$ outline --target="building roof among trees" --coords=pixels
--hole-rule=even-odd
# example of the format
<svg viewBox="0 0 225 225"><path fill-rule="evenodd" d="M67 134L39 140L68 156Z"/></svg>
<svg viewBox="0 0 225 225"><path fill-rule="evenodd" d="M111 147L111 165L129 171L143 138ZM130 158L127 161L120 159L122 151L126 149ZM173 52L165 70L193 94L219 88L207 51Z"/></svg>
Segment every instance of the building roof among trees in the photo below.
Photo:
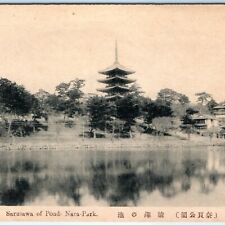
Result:
<svg viewBox="0 0 225 225"><path fill-rule="evenodd" d="M192 120L203 120L212 119L216 119L214 116L205 114L194 114L193 116L192 114L192 118L191 116Z"/></svg>
<svg viewBox="0 0 225 225"><path fill-rule="evenodd" d="M214 109L225 109L225 103L222 103L218 105L213 108Z"/></svg>

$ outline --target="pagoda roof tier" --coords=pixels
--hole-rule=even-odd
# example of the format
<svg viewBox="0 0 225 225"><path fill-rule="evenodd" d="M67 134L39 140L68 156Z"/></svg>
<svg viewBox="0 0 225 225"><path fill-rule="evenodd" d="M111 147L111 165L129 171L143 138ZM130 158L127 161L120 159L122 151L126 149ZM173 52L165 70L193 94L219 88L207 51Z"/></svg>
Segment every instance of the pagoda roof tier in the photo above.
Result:
<svg viewBox="0 0 225 225"><path fill-rule="evenodd" d="M118 62L117 61L111 66L106 68L106 69L99 71L100 74L110 75L113 74L122 74L127 75L135 73L135 71L129 69L123 66Z"/></svg>
<svg viewBox="0 0 225 225"><path fill-rule="evenodd" d="M126 92L130 91L129 87L120 86L118 85L114 85L116 86L108 87L107 87L103 89L96 89L99 91L108 93L111 92Z"/></svg>
<svg viewBox="0 0 225 225"><path fill-rule="evenodd" d="M109 84L115 82L119 82L127 84L135 82L137 80L131 79L129 79L125 77L122 77L117 75L115 76L104 79L97 80L100 81L98 82Z"/></svg>
<svg viewBox="0 0 225 225"><path fill-rule="evenodd" d="M114 94L116 95L106 96L105 97L106 99L110 99L110 100L118 98L123 98L125 96L118 94Z"/></svg>
<svg viewBox="0 0 225 225"><path fill-rule="evenodd" d="M218 105L213 108L214 109L225 109L225 103Z"/></svg>

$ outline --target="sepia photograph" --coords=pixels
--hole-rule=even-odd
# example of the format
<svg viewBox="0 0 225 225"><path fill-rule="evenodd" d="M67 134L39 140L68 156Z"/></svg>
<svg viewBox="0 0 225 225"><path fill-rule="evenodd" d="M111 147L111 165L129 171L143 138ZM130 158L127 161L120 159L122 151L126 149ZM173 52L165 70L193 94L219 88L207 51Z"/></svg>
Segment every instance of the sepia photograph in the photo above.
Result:
<svg viewBox="0 0 225 225"><path fill-rule="evenodd" d="M225 207L225 17L225 5L142 5L60 4L36 4L25 5L0 5L0 206L30 206L129 207Z"/></svg>

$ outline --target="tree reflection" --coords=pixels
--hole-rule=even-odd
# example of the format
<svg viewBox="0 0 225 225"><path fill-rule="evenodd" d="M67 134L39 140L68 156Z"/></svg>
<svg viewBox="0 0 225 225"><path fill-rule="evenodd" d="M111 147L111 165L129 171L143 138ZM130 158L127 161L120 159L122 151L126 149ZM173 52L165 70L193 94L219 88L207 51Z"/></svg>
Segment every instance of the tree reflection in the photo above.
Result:
<svg viewBox="0 0 225 225"><path fill-rule="evenodd" d="M11 167L11 171L14 172L20 172L18 171L25 172L38 172L42 170L40 169L44 169L40 167L40 165L36 162L34 162L26 160L27 161L19 162L18 161Z"/></svg>
<svg viewBox="0 0 225 225"><path fill-rule="evenodd" d="M212 184L217 185L220 177L219 173L217 171L213 171L213 172L209 174L209 179Z"/></svg>
<svg viewBox="0 0 225 225"><path fill-rule="evenodd" d="M17 205L21 205L23 204L27 193L30 189L30 185L27 179L21 178L23 179L16 179L14 187L3 191L1 195L1 204L4 205L10 205L8 206Z"/></svg>
<svg viewBox="0 0 225 225"><path fill-rule="evenodd" d="M190 190L191 186L191 180L189 175L188 177L185 173L185 175L181 177L181 190L184 192L186 192Z"/></svg>
<svg viewBox="0 0 225 225"><path fill-rule="evenodd" d="M206 165L206 161L199 159L187 159L182 162L183 166L183 171L184 175L186 175L188 177L194 176L197 173L202 169L205 170Z"/></svg>
<svg viewBox="0 0 225 225"><path fill-rule="evenodd" d="M134 173L128 173L126 174L122 174L118 175L114 191L109 195L108 199L110 203L110 205L117 206L126 206L127 204L127 202L131 201L135 206L139 198L139 194L140 186L139 180L136 174Z"/></svg>
<svg viewBox="0 0 225 225"><path fill-rule="evenodd" d="M49 195L58 196L58 204L62 205L66 205L68 204L67 200L72 199L76 205L80 205L81 199L80 189L82 185L82 182L80 178L76 175L64 176L60 176L54 175L50 177L47 177L47 180L41 184L42 187Z"/></svg>
<svg viewBox="0 0 225 225"><path fill-rule="evenodd" d="M106 194L109 188L109 181L111 177L111 176L106 174L106 169L107 165L103 162L98 163L100 164L94 165L92 164L91 168L92 170L92 175L91 179L89 183L89 188L91 191L91 192L97 200L101 198L105 198L106 196ZM111 166L111 163L110 165L107 166Z"/></svg>
<svg viewBox="0 0 225 225"><path fill-rule="evenodd" d="M207 159L201 156L197 157L186 156L176 161L176 157L172 158L167 155L159 154L154 153L140 159L130 159L124 156L100 159L91 159L86 161L82 164L73 162L66 165L50 163L36 159L31 160L19 158L5 163L2 158L0 168L2 175L0 186L1 195L0 200L1 205L23 205L35 201L43 193L55 197L57 205L68 205L72 202L76 205L82 205L82 198L90 194L98 201L104 200L111 206L124 206L137 205L140 199L141 194L146 192L150 195L152 192L157 191L165 198L172 198L182 192L186 193L191 190L193 181L198 184L201 193L207 194L213 191L218 184L220 179L224 177L223 174L219 173L216 168L210 169L207 166ZM88 187L87 193L85 190L85 187Z"/></svg>
<svg viewBox="0 0 225 225"><path fill-rule="evenodd" d="M208 194L213 191L218 183L219 178L219 174L215 171L214 171L210 173L205 175L206 176L202 176L199 178L200 184L201 192L205 194Z"/></svg>

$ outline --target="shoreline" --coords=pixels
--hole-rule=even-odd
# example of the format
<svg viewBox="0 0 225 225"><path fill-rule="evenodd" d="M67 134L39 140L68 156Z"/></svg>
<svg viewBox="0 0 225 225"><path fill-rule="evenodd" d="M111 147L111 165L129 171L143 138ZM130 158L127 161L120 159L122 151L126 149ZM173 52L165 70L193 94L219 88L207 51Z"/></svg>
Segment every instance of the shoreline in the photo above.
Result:
<svg viewBox="0 0 225 225"><path fill-rule="evenodd" d="M161 140L163 141L157 140L143 140L145 141L137 140L130 140L129 143L123 141L117 141L119 140L113 141L101 142L93 143L92 141L73 143L75 142L65 142L64 144L56 142L44 143L45 144L35 143L35 144L23 142L19 143L4 143L0 144L0 151L59 151L76 151L82 150L86 151L89 150L94 151L92 150L101 151L154 151L172 148L180 149L184 148L205 147L224 147L225 150L225 139L220 140L216 139L215 140L209 141L202 142L204 141L188 140Z"/></svg>

